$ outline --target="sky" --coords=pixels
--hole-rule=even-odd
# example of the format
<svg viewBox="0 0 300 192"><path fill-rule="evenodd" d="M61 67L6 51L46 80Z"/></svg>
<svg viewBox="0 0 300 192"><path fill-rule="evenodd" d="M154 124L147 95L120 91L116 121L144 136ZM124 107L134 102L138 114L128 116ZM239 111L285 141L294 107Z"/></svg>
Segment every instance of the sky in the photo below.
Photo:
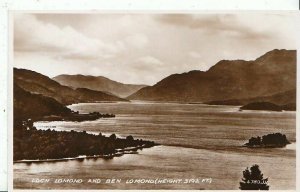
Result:
<svg viewBox="0 0 300 192"><path fill-rule="evenodd" d="M297 32L296 26L298 15L290 13L273 13L253 12L234 14L201 13L197 14L110 14L106 13L98 14L79 13L81 14L46 13L33 14L15 12L13 22L14 36L13 40L14 52L14 67L29 69L51 77L62 74L78 74L98 76L104 76L113 80L124 83L153 85L162 79L174 73L182 73L194 70L206 71L220 60L234 60L238 59L253 60L267 52L274 49L296 49L296 40Z"/></svg>

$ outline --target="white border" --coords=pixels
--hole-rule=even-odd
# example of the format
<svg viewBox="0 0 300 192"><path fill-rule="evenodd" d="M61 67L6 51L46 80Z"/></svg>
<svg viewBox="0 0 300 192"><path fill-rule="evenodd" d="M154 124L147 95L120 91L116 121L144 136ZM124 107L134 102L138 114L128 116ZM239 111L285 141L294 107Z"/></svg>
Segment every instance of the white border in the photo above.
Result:
<svg viewBox="0 0 300 192"><path fill-rule="evenodd" d="M17 10L22 11L31 11L42 12L47 11L62 12L62 10L69 12L97 12L99 11L108 13L115 12L123 13L130 12L140 13L144 12L151 13L182 13L201 12L205 11L212 12L223 12L243 10L267 10L271 11L278 10L299 10L299 0L183 0L98 0L61 0L57 1L51 0L0 0L0 64L1 68L0 73L0 154L0 190L7 190L12 191L12 111L9 111L10 115L8 117L8 106L12 106L13 101L12 96L12 86L7 86L9 80L12 84L12 66L8 64L8 57L9 49L12 50L12 46L10 46L8 41L9 29L12 29L8 22L9 16L9 11ZM299 151L297 150L297 178L299 178ZM7 163L9 163L9 185L7 185L6 177L7 175ZM300 103L297 101L297 109L300 109ZM299 126L300 120L297 118L297 129ZM296 189L300 189L300 184L298 181ZM299 131L296 131L297 139L299 138ZM9 154L7 162L7 146ZM300 70L298 66L297 73L299 74ZM298 97L300 92L298 88L297 95ZM9 131L9 140L6 138ZM299 142L297 142L297 149L299 148ZM10 63L12 63L12 57L10 57ZM299 116L299 111L297 111L297 117ZM298 58L300 56L298 48ZM300 82L297 78L298 86Z"/></svg>
<svg viewBox="0 0 300 192"><path fill-rule="evenodd" d="M8 138L7 135L8 131L7 122L7 112L8 108L7 101L7 80L8 52L7 48L8 40L7 35L8 37L8 19L7 10L2 9L0 8L0 35L1 33L0 42L0 179L0 190L7 190L7 170L8 172L7 165L7 155L8 149L7 142ZM0 1L0 7L1 7L2 3Z"/></svg>
<svg viewBox="0 0 300 192"><path fill-rule="evenodd" d="M57 1L49 0L22 0L24 1L16 0L8 1L8 5L10 9L17 10L86 10L131 10L298 10L299 4L299 0L183 0L185 1L179 0L72 0L61 0Z"/></svg>
<svg viewBox="0 0 300 192"><path fill-rule="evenodd" d="M297 81L296 86L297 84L296 91L296 99L297 97L296 107L297 111L296 112L296 189L300 190L300 184L299 180L300 176L300 143L299 141L300 135L299 131L300 123L299 117L300 113L300 63L299 65L300 61L300 36L298 36L297 41L297 69L296 67L297 73ZM300 32L300 13L298 10L298 19L299 21L297 27L297 31L299 31Z"/></svg>

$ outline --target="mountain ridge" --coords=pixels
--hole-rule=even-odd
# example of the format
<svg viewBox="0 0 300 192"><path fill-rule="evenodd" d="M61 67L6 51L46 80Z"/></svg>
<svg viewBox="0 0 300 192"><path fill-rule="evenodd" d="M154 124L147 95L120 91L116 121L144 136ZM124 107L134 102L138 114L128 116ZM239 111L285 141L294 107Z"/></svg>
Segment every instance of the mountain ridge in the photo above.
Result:
<svg viewBox="0 0 300 192"><path fill-rule="evenodd" d="M148 85L136 84L127 84L112 80L106 77L102 76L80 75L82 74L71 75L63 74L53 77L52 79L60 83L60 84L76 88L87 88L93 90L105 92L110 93L119 97L126 97Z"/></svg>
<svg viewBox="0 0 300 192"><path fill-rule="evenodd" d="M34 94L40 94L49 97L53 98L59 102L65 105L82 102L87 102L110 101L127 101L127 100L120 98L116 96L107 94L99 91L85 90L75 90L67 86L62 85L48 77L37 72L31 70L14 68L14 83L15 83L24 90Z"/></svg>
<svg viewBox="0 0 300 192"><path fill-rule="evenodd" d="M275 49L266 53L254 60L247 61L243 60L222 60L218 62L207 71L203 71L195 70L179 74L173 74L156 83L155 85L143 88L126 98L128 99L135 100L168 101L193 102L206 102L218 100L224 100L266 96L290 90L296 88L296 50Z"/></svg>

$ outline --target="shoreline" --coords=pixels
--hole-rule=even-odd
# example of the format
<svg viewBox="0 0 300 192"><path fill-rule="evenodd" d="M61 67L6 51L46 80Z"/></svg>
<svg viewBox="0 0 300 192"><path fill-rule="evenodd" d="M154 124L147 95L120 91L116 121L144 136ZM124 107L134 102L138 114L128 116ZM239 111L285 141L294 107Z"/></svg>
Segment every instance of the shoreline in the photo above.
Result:
<svg viewBox="0 0 300 192"><path fill-rule="evenodd" d="M72 112L71 114L55 115L50 115L41 117L38 121L49 121L47 122L56 121L68 121L77 122L90 121L94 121L103 118L114 118L115 116L115 114L107 114L109 113L103 114L98 112L86 113Z"/></svg>
<svg viewBox="0 0 300 192"><path fill-rule="evenodd" d="M228 105L213 105L202 102L186 102L168 101L160 101L142 100L130 100L130 102L117 102L111 103L99 102L81 103L76 103L65 106L68 107L70 109L71 109L70 107L78 105L85 105L102 104L172 104L189 105L208 106L226 106L230 107L230 106L234 107L238 107L240 106Z"/></svg>
<svg viewBox="0 0 300 192"><path fill-rule="evenodd" d="M124 138L119 138L114 133L109 136L102 135L102 133L94 134L87 133L86 131L76 131L72 130L68 131L64 130L58 131L54 129L38 129L33 125L33 121L29 120L26 122L15 122L17 129L15 129L14 139L17 143L17 147L14 151L14 156L15 162L46 161L50 159L50 161L56 160L67 160L71 158L77 159L83 156L88 157L97 157L110 158L123 155L129 152L133 153L140 149L153 147L160 144L148 140L136 139L129 135Z"/></svg>
<svg viewBox="0 0 300 192"><path fill-rule="evenodd" d="M69 107L79 105L83 105L102 104L110 104L108 103L115 104L124 104L122 103L131 104L173 104L188 105L213 106L218 107L216 106L231 107L237 108L238 112L290 112L292 113L297 111L289 110L274 111L272 110L264 110L246 109L240 109L242 110L238 109L244 105L235 105L217 104L211 104L203 102L185 102L167 101L161 101L135 100L130 100L130 102L107 102L99 102L81 103L76 103L65 106L68 107L70 109Z"/></svg>
<svg viewBox="0 0 300 192"><path fill-rule="evenodd" d="M76 157L70 157L54 159L26 159L13 161L13 164L18 163L34 163L53 162L57 162L73 160L78 160L103 158L104 159L108 158L109 159L114 157L118 157L122 156L126 154L137 154L137 151L146 148L151 148L148 146L142 145L144 146L130 147L122 149L116 149L116 151L114 154L104 155L92 155L94 156L86 155L80 155ZM159 146L159 144L157 144L151 147Z"/></svg>
<svg viewBox="0 0 300 192"><path fill-rule="evenodd" d="M54 159L26 159L13 161L13 164L26 163L31 163L58 162L73 160L97 159L99 158L104 159L111 159L115 157L120 157L127 154L138 154L137 150L141 150L146 148L150 148L158 146L172 147L176 147L183 148L199 150L212 151L211 149L201 148L191 147L187 147L179 145L166 145L156 144L156 145L149 147L150 146L145 146L129 147L122 149L116 149L116 151L114 154L106 155L95 155L91 156L87 155L82 155L75 157L70 157ZM263 147L258 147L260 146L255 147L251 147L244 145L240 146L236 146L239 147L253 149L257 148L258 149L274 148L292 150L297 150L294 148L289 148L290 145L292 147L296 145L296 142L290 142L292 143L285 145L287 146L279 147L273 146ZM213 152L218 152L221 150L217 150Z"/></svg>

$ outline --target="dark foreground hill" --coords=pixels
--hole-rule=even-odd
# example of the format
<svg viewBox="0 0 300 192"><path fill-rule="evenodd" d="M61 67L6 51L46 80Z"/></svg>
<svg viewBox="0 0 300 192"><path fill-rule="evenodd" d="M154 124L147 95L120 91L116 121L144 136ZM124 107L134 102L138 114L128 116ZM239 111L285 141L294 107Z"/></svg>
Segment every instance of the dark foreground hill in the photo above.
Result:
<svg viewBox="0 0 300 192"><path fill-rule="evenodd" d="M97 135L89 134L84 131L80 132L70 131L41 130L37 130L33 125L34 121L42 120L46 116L51 116L62 117L62 120L94 120L101 117L107 117L107 115L103 115L97 112L95 112L88 114L80 114L72 111L56 100L56 99L39 94L29 93L14 82L14 99L13 103L14 117L13 125L14 129L13 134L13 140L14 144L13 151L13 157L14 161L27 160L39 160L43 161L56 160L64 160L61 158L75 158L84 155L92 158L96 157L111 158L128 153L137 153L137 150L154 146L159 145L151 141L146 141L139 139L135 139L130 135L126 139L122 138L117 138L115 134L113 134L109 137L104 136L100 133ZM97 91L85 90L81 90L86 94L98 94ZM40 76L43 81L45 77Z"/></svg>
<svg viewBox="0 0 300 192"><path fill-rule="evenodd" d="M74 75L60 75L55 77L52 79L63 85L64 85L76 88L85 88L89 89L94 90L111 93L120 97L126 97L134 93L140 89L144 87L146 87L146 85L145 85L123 84L109 79L105 77L99 76L94 76Z"/></svg>
<svg viewBox="0 0 300 192"><path fill-rule="evenodd" d="M67 115L74 114L69 109L60 104L54 99L38 95L32 94L15 85L14 94L15 94L14 103L14 126L13 139L14 144L13 153L13 157L14 161L25 160L50 160L66 158L75 158L84 155L92 157L97 156L97 157L112 158L116 156L120 156L127 153L133 153L140 149L152 147L158 144L151 141L147 141L139 139L135 139L131 136L129 136L125 139L121 138L117 138L115 134L113 134L109 137L104 136L100 133L97 135L89 134L84 131L80 132L74 131L58 131L47 129L49 130L38 130L33 126L33 122L45 115Z"/></svg>
<svg viewBox="0 0 300 192"><path fill-rule="evenodd" d="M250 98L268 96L296 89L296 50L278 50L276 49L265 54L253 61L235 60L230 61L226 60L222 60L216 64L207 71L191 71L187 73L171 75L160 81L153 86L145 87L128 97L128 99L133 100L171 101L184 102L205 102L225 100Z"/></svg>
<svg viewBox="0 0 300 192"><path fill-rule="evenodd" d="M27 120L28 118L35 119L40 118L47 115L60 115L67 114L71 113L71 110L52 98L43 96L44 95L30 93L21 88L16 84L14 84L14 98L13 102L14 116L15 121Z"/></svg>
<svg viewBox="0 0 300 192"><path fill-rule="evenodd" d="M96 91L85 89L77 89L75 90L67 86L64 86L46 76L36 72L30 70L14 68L14 83L23 89L29 92L42 95L53 98L59 102L66 105L75 103L84 102L88 102L111 101L126 101L126 100L110 94L105 93L100 91Z"/></svg>

